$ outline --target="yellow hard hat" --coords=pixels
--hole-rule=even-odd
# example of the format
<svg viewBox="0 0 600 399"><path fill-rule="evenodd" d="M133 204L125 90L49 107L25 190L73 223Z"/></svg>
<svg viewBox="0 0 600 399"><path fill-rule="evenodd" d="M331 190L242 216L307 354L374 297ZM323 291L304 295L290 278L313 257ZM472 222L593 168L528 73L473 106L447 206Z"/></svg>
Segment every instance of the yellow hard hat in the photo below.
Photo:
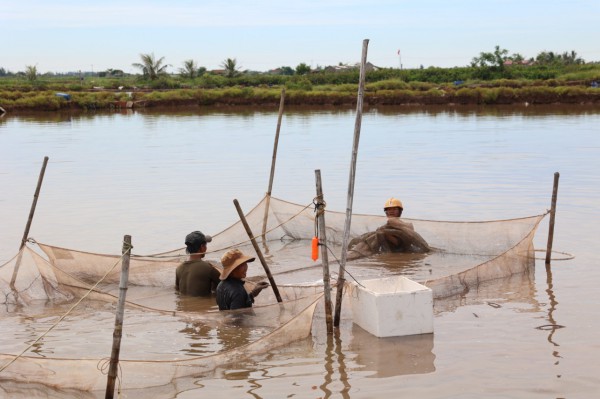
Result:
<svg viewBox="0 0 600 399"><path fill-rule="evenodd" d="M403 208L402 202L398 199L392 197L385 202L384 209L396 207Z"/></svg>

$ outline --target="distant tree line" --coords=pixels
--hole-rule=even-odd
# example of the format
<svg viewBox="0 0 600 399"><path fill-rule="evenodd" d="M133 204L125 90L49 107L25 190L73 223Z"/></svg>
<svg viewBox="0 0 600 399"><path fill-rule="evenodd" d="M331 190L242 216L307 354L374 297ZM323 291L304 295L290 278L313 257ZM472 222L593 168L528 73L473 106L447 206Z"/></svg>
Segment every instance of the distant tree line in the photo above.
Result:
<svg viewBox="0 0 600 399"><path fill-rule="evenodd" d="M343 68L312 68L305 63L301 63L294 68L290 66L282 66L267 72L256 72L242 69L236 58L226 58L220 65L221 69L209 71L192 59L185 60L178 70L178 74L171 74L166 70L173 65L166 64L165 57L157 57L152 53L141 53L139 61L131 65L140 71L141 75L127 75L120 69L108 69L94 75L100 78L123 79L136 79L139 85L157 89L178 88L188 86L211 88L217 88L237 86L259 86L286 85L287 87L308 90L317 85L335 85L354 84L358 82L359 74L359 66L347 66ZM482 52L471 60L470 66L447 68L436 67L409 69L387 68L375 68L367 73L368 81L373 82L388 80L397 80L405 82L422 82L435 83L508 79L543 80L556 79L568 72L580 71L589 65L574 51L560 53L549 51L542 51L535 57L527 59L519 53L510 54L508 50L496 45L492 52ZM0 66L0 77L17 77L37 84L40 75L37 66L27 65L24 71L15 74ZM91 73L78 72L81 81ZM54 76L56 74L48 73L44 77ZM69 72L68 76L78 74Z"/></svg>

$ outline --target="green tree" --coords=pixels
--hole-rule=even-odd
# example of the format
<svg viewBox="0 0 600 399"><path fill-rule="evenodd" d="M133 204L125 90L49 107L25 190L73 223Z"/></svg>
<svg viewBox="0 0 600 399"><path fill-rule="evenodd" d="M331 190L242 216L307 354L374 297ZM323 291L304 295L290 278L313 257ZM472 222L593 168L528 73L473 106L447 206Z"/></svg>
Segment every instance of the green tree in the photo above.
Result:
<svg viewBox="0 0 600 399"><path fill-rule="evenodd" d="M198 76L198 67L195 61L191 59L184 61L183 66L184 67L179 69L180 74L182 77L192 79Z"/></svg>
<svg viewBox="0 0 600 399"><path fill-rule="evenodd" d="M294 75L294 69L289 66L283 66L277 69L279 69L279 74L282 75L290 75L288 76Z"/></svg>
<svg viewBox="0 0 600 399"><path fill-rule="evenodd" d="M133 63L132 66L136 67L142 71L144 78L152 80L156 80L162 75L166 75L166 68L170 65L164 64L164 57L162 57L157 60L154 55L154 53L151 54L140 54L141 63Z"/></svg>
<svg viewBox="0 0 600 399"><path fill-rule="evenodd" d="M496 44L494 52L481 52L479 57L474 57L471 62L471 67L494 67L501 70L504 68L504 63L508 58L508 50L504 49L500 49L500 47Z"/></svg>
<svg viewBox="0 0 600 399"><path fill-rule="evenodd" d="M240 73L239 69L240 69L235 58L231 59L232 58L227 58L227 59L223 61L221 65L222 67L225 71L225 76L229 78L233 78L239 75Z"/></svg>
<svg viewBox="0 0 600 399"><path fill-rule="evenodd" d="M311 68L305 63L300 63L296 68L296 74L299 75L305 75L311 72Z"/></svg>
<svg viewBox="0 0 600 399"><path fill-rule="evenodd" d="M38 73L37 70L37 66L33 66L29 65L30 66L26 66L25 75L28 81L33 81L37 80Z"/></svg>
<svg viewBox="0 0 600 399"><path fill-rule="evenodd" d="M549 65L555 63L557 60L557 58L553 51L547 52L548 51L544 51L542 52L541 52L537 55L535 60L538 64L543 65Z"/></svg>
<svg viewBox="0 0 600 399"><path fill-rule="evenodd" d="M509 59L516 63L521 63L524 61L524 57L519 53L515 53L508 57L508 59Z"/></svg>
<svg viewBox="0 0 600 399"><path fill-rule="evenodd" d="M564 52L561 57L562 61L565 65L570 65L575 64L579 65L580 64L584 64L585 62L582 58L578 57L577 58L577 53L573 50L570 52Z"/></svg>
<svg viewBox="0 0 600 399"><path fill-rule="evenodd" d="M6 70L4 69L6 68L0 67L0 76L6 76L7 74Z"/></svg>

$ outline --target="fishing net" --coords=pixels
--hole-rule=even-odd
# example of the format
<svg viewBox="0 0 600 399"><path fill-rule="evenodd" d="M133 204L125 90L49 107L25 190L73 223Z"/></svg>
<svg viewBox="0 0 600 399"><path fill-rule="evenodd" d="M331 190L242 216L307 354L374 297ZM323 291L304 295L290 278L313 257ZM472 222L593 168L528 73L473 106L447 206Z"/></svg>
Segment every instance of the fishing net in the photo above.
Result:
<svg viewBox="0 0 600 399"><path fill-rule="evenodd" d="M273 290L266 289L257 297L254 308L228 312L218 312L214 298L181 298L174 290L175 269L186 257L184 248L153 255L131 255L129 281L120 364L124 390L169 384L178 377L199 375L220 365L228 364L308 336L311 331L313 317L323 318L323 306L317 306L323 295L323 263L311 260L311 240L315 234L315 204L299 205L271 197L266 197L246 215L248 226L278 286L283 302L277 303ZM104 358L110 354L115 307L119 290L121 256L81 251L30 241L13 259L0 267L1 311L4 335L0 350L0 379L43 383L57 387L90 390L105 389L106 377L101 371ZM404 219L427 245L427 251L396 253L375 251L355 252L345 265L346 279L358 280L402 275L430 287L436 300L477 289L482 283L519 274L531 274L535 262L533 240L536 229L545 214L515 219L477 222L453 222ZM205 258L219 267L220 256L228 249L236 247L247 253L255 253L246 228L239 222L213 236ZM325 214L326 242L333 284L337 278L346 214L326 210ZM355 214L352 218L350 238L360 241L387 224L387 217ZM258 260L249 269L246 287L267 278ZM343 317L350 317L349 302L345 301ZM19 357L20 346L33 345ZM346 295L351 295L352 284L346 284ZM79 307L72 309L72 304L83 299ZM42 340L35 340L50 328Z"/></svg>

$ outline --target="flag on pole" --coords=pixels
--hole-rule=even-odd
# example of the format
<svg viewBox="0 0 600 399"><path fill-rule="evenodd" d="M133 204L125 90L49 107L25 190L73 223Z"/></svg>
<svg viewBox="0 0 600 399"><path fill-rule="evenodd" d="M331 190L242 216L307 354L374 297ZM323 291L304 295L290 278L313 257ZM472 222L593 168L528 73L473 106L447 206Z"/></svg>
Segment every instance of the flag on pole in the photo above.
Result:
<svg viewBox="0 0 600 399"><path fill-rule="evenodd" d="M400 49L398 49L397 52L398 55L400 55Z"/></svg>

